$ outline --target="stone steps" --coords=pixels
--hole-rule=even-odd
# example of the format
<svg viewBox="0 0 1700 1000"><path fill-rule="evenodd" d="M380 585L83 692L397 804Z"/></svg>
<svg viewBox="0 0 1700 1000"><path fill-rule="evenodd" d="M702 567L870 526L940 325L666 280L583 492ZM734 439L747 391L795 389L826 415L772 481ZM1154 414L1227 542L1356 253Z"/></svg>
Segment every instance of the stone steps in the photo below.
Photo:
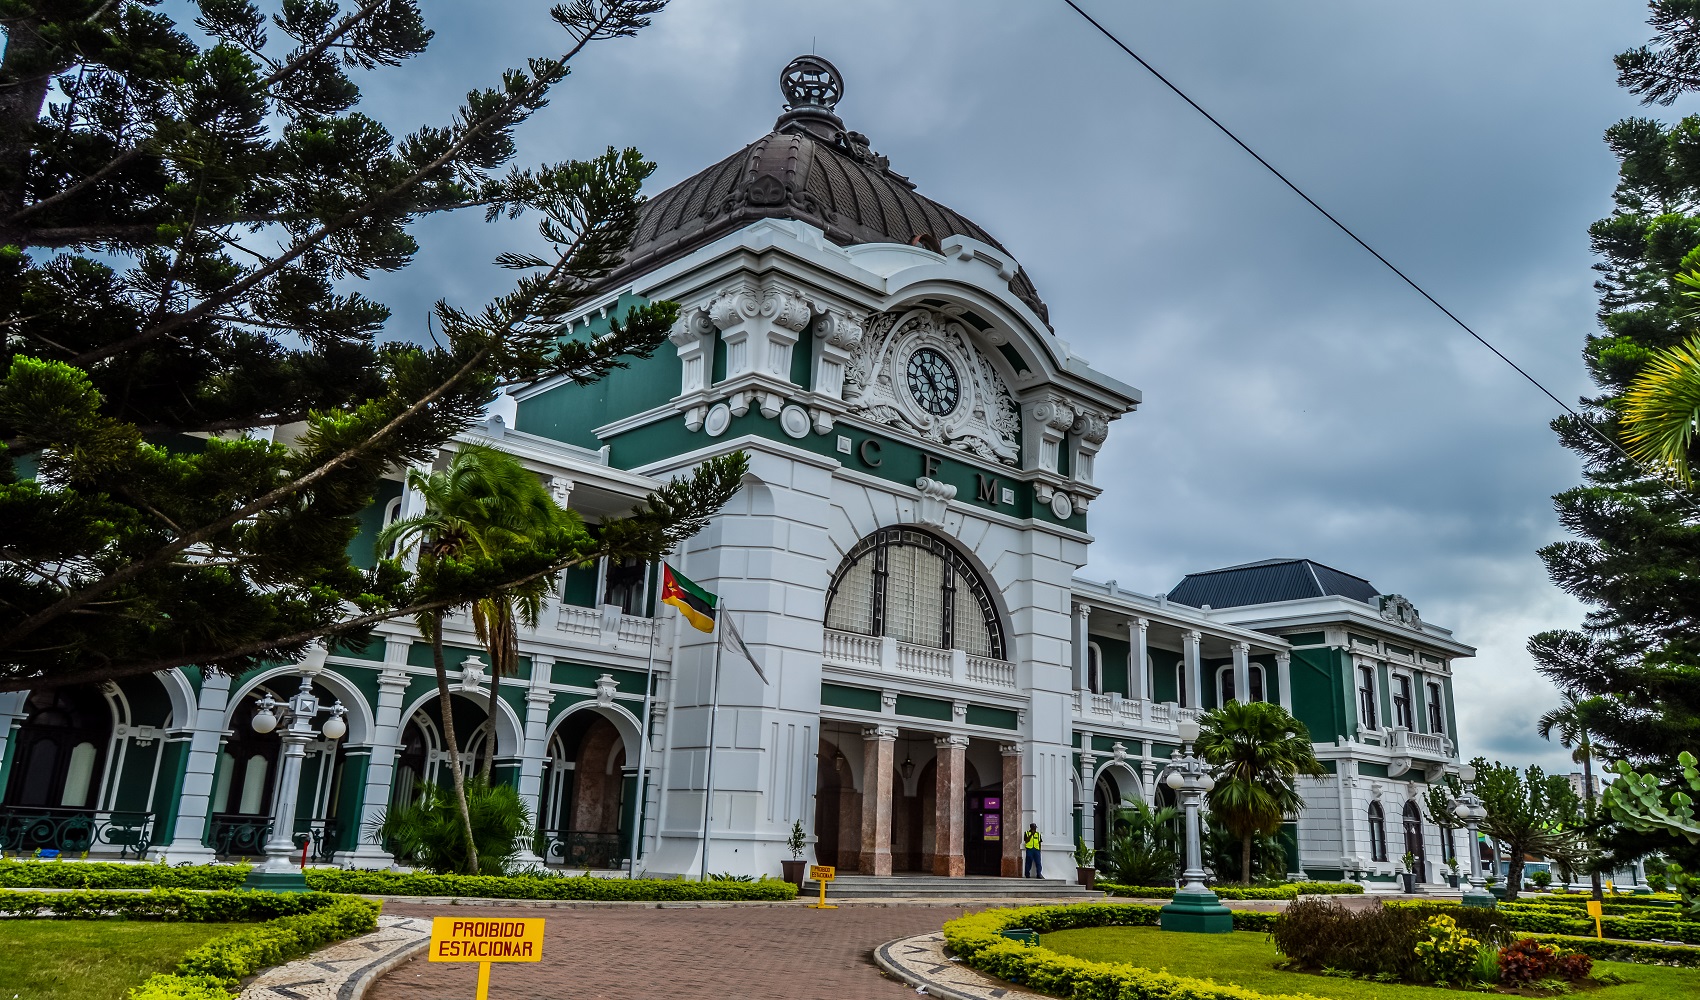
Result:
<svg viewBox="0 0 1700 1000"><path fill-rule="evenodd" d="M919 898L1033 899L1077 898L1084 901L1103 898L1103 893L1085 889L1078 884L1060 879L1027 879L975 876L954 878L920 875L900 875L885 877L840 875L827 889L828 899ZM805 883L803 896L818 892L816 883Z"/></svg>

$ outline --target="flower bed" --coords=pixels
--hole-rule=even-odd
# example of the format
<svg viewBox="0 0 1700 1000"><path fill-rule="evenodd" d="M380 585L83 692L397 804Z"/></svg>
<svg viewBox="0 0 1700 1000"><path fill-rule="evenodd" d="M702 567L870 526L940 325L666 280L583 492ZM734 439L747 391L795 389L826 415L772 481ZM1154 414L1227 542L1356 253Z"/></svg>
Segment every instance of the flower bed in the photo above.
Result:
<svg viewBox="0 0 1700 1000"><path fill-rule="evenodd" d="M1363 886L1353 883L1329 882L1299 882L1273 886L1258 887L1214 886L1210 888L1220 899L1241 900L1290 900L1302 895L1362 894ZM1178 890L1172 887L1130 886L1098 880L1094 887L1103 890L1113 897L1172 899Z"/></svg>
<svg viewBox="0 0 1700 1000"><path fill-rule="evenodd" d="M797 888L791 883L773 879L748 882L729 881L637 880L584 877L475 876L309 869L306 874L308 886L316 891L373 895L466 897L514 899L632 901L711 901L788 900L796 898Z"/></svg>
<svg viewBox="0 0 1700 1000"><path fill-rule="evenodd" d="M991 910L953 920L943 925L947 947L967 965L993 976L1072 1000L1096 1000L1113 997L1119 1000L1263 1000L1286 995L1262 993L1229 984L1136 968L1125 964L1097 962L1063 955L1040 946L1025 945L1001 936L1004 929L1022 927L1043 933L1081 927L1156 925L1160 909L1155 906L1101 903ZM1266 930L1273 924L1274 914L1239 911L1233 914L1236 930Z"/></svg>

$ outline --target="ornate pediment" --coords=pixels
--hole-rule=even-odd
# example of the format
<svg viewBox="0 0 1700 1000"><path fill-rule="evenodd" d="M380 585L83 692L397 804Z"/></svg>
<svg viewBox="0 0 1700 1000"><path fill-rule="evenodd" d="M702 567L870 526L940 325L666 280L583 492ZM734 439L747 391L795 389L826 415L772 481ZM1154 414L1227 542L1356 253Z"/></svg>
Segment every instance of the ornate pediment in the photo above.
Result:
<svg viewBox="0 0 1700 1000"><path fill-rule="evenodd" d="M972 342L960 322L927 308L907 311L872 315L854 350L844 379L844 399L851 414L908 432L937 445L1017 468L1020 457L1020 411L1002 378Z"/></svg>

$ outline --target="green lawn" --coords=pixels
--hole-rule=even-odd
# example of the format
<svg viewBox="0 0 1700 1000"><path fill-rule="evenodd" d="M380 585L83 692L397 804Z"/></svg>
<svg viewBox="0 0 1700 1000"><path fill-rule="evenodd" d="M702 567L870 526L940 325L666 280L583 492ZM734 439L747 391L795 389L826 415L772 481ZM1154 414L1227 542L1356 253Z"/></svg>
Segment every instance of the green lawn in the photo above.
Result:
<svg viewBox="0 0 1700 1000"><path fill-rule="evenodd" d="M250 924L196 923L105 920L0 919L0 1000L67 1000L124 1000L129 990L153 974L171 971L185 954L218 935Z"/></svg>
<svg viewBox="0 0 1700 1000"><path fill-rule="evenodd" d="M1305 993L1338 1000L1384 1000L1391 997L1417 1000L1456 1000L1475 991L1443 990L1427 987L1392 985L1276 970L1280 957L1263 932L1236 932L1229 934L1167 933L1153 927L1105 927L1059 931L1042 935L1041 945L1054 951L1096 961L1128 963L1151 969L1166 969L1172 973L1236 984L1265 993ZM1584 991L1581 995L1600 1000L1671 1000L1678 997L1700 997L1700 970L1597 961L1595 971L1614 971L1628 980L1623 984Z"/></svg>

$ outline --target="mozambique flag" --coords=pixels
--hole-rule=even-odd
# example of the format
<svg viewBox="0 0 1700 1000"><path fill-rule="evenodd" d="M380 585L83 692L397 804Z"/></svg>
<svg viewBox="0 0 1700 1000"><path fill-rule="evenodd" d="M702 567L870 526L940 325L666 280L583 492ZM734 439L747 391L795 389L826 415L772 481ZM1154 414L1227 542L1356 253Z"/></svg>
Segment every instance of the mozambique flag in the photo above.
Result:
<svg viewBox="0 0 1700 1000"><path fill-rule="evenodd" d="M703 632L713 632L715 628L717 596L710 593L664 563L661 596L662 603L674 606L693 627Z"/></svg>

